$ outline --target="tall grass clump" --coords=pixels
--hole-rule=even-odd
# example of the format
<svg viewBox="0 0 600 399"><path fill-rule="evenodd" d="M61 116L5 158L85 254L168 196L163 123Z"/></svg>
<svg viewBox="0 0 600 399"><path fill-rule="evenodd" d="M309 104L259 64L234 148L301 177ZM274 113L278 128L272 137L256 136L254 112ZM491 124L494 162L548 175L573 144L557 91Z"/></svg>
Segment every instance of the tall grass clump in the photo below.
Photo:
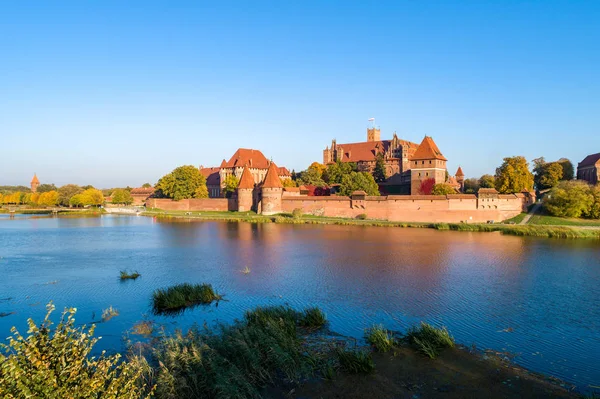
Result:
<svg viewBox="0 0 600 399"><path fill-rule="evenodd" d="M164 289L157 289L153 294L153 309L155 313L161 313L178 312L188 307L200 304L209 304L222 298L222 296L216 293L210 284L195 284L183 283Z"/></svg>
<svg viewBox="0 0 600 399"><path fill-rule="evenodd" d="M98 356L89 356L99 339L93 337L95 327L76 327L75 322L76 308L65 309L58 324L54 327L50 317L55 308L51 302L47 307L47 313L42 323L38 325L31 319L28 320L28 336L22 336L15 327L11 329L13 336L9 338L8 345L0 344L0 398L46 398L51 399L74 398L138 399L143 397L146 388L141 378L143 370L138 363L122 361L119 354L108 356L103 352Z"/></svg>
<svg viewBox="0 0 600 399"><path fill-rule="evenodd" d="M120 273L120 280L125 280L132 279L134 280L141 276L137 271L133 272L129 272L125 270L121 270Z"/></svg>
<svg viewBox="0 0 600 399"><path fill-rule="evenodd" d="M386 352L390 351L393 347L395 343L392 334L381 325L375 325L367 330L365 335L366 339L377 351L382 352Z"/></svg>
<svg viewBox="0 0 600 399"><path fill-rule="evenodd" d="M172 337L163 339L154 349L151 362L157 365L151 379L156 385L156 393L158 397L173 398L260 398L260 389L281 379L285 381L297 381L303 374L310 375L310 356L302 343L298 328L302 313L283 306L275 307L260 307L246 313L243 319L231 325L220 325L215 331L192 329L186 335L178 334Z"/></svg>
<svg viewBox="0 0 600 399"><path fill-rule="evenodd" d="M316 307L312 307L305 310L301 313L299 321L300 326L307 328L320 328L324 326L327 322L326 316L320 309Z"/></svg>
<svg viewBox="0 0 600 399"><path fill-rule="evenodd" d="M375 367L372 357L370 352L359 350L355 350L338 347L335 352L338 360L342 369L351 374L365 373L369 373L373 371Z"/></svg>
<svg viewBox="0 0 600 399"><path fill-rule="evenodd" d="M420 326L410 328L406 336L407 340L411 344L420 352L433 359L437 357L444 348L450 348L454 347L454 340L445 327L437 328L424 322L421 322Z"/></svg>

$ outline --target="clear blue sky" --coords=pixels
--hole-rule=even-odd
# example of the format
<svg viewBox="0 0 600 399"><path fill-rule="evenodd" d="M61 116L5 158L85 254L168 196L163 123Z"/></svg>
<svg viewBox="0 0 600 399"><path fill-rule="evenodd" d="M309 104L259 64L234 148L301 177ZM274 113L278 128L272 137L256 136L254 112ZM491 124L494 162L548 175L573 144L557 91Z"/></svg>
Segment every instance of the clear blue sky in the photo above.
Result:
<svg viewBox="0 0 600 399"><path fill-rule="evenodd" d="M268 2L190 1L77 1L4 1L0 7L0 184L28 184L35 171L42 182L89 184L104 188L152 182L181 164L216 166L240 147L258 148L276 163L299 170L322 158L322 151L334 137L340 142L364 141L368 117L375 117L384 138L390 138L395 130L401 138L417 142L431 134L448 160L451 174L460 163L468 177L493 172L505 155L544 156L550 160L568 156L575 164L587 154L600 152L600 1L440 1L340 2L280 1Z"/></svg>

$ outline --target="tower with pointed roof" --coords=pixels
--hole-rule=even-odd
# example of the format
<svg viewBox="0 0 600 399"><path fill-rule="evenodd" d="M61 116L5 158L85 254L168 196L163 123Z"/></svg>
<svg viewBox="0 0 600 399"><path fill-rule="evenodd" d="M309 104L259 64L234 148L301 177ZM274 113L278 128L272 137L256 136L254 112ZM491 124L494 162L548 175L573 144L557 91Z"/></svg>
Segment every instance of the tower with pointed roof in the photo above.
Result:
<svg viewBox="0 0 600 399"><path fill-rule="evenodd" d="M238 212L245 212L249 211L253 209L254 201L254 191L255 185L254 180L248 167L246 165L243 171L238 185L237 190Z"/></svg>
<svg viewBox="0 0 600 399"><path fill-rule="evenodd" d="M282 212L282 202L283 186L278 175L278 169L274 162L270 162L265 178L262 184L261 193L261 213L265 215L270 215L277 214Z"/></svg>
<svg viewBox="0 0 600 399"><path fill-rule="evenodd" d="M30 184L31 186L31 191L34 193L38 192L37 191L38 186L39 188L40 183L39 179L38 179L36 174L34 172L34 175L32 179Z"/></svg>
<svg viewBox="0 0 600 399"><path fill-rule="evenodd" d="M420 192L422 183L429 179L433 179L433 184L445 183L447 169L446 164L447 160L443 155L431 137L425 136L418 148L412 156L410 161L411 165L411 195L426 194Z"/></svg>
<svg viewBox="0 0 600 399"><path fill-rule="evenodd" d="M458 184L460 184L460 191L461 193L464 192L464 174L462 170L461 166L459 166L456 172L455 177Z"/></svg>

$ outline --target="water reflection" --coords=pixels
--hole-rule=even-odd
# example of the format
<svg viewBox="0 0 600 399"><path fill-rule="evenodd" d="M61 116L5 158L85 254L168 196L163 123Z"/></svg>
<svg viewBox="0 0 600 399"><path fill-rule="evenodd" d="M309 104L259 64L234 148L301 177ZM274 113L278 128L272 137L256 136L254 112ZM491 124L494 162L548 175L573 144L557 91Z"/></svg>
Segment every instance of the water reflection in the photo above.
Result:
<svg viewBox="0 0 600 399"><path fill-rule="evenodd" d="M155 220L149 217L109 217L82 219L28 218L0 222L0 268L4 277L0 297L14 297L12 301L0 302L0 312L17 311L14 315L0 319L0 331L8 336L10 325L24 323L27 316L41 317L44 303L53 298L59 306L76 306L82 311L81 322L87 322L111 304L122 314L97 328L105 348L120 347L120 334L139 320L148 317L152 290L181 282L210 283L227 299L216 306L195 308L176 317L153 317L168 328L185 328L196 322L230 321L241 316L246 309L259 305L288 303L297 307L319 305L327 314L333 330L360 338L365 328L375 323L384 323L391 328L401 330L421 320L447 325L459 342L521 354L516 360L525 366L585 385L600 380L600 367L593 357L600 352L600 262L597 242L522 238L490 233L441 232L432 230L335 226L316 226ZM117 281L120 269L138 270L143 276L128 285ZM249 273L241 272L247 265Z"/></svg>

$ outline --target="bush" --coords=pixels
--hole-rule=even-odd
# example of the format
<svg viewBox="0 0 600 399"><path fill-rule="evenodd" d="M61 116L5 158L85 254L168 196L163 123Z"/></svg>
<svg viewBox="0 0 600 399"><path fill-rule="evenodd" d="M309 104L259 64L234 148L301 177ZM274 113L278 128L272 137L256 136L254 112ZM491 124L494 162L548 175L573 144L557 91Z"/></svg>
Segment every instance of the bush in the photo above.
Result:
<svg viewBox="0 0 600 399"><path fill-rule="evenodd" d="M595 202L595 197L591 188L587 183L575 181L562 181L544 197L544 208L550 215L562 217L570 217L577 218L590 215Z"/></svg>
<svg viewBox="0 0 600 399"><path fill-rule="evenodd" d="M75 328L75 317L76 309L72 308L64 310L59 323L53 331L50 317L55 308L51 302L47 307L47 315L39 326L32 320L28 320L29 336L24 337L13 327L13 336L9 340L9 345L0 345L4 354L0 353L0 398L28 398L32 397L53 399L72 398L103 398L107 399L126 398L137 399L143 396L145 387L141 381L142 370L137 363L121 362L120 355L106 356L104 351L100 356L88 357L99 338L93 338L94 326L86 330L86 326Z"/></svg>
<svg viewBox="0 0 600 399"><path fill-rule="evenodd" d="M364 214L360 214L356 216L357 219L362 220L366 220L367 218L367 214L363 213Z"/></svg>
<svg viewBox="0 0 600 399"><path fill-rule="evenodd" d="M158 289L153 294L153 308L155 313L161 313L178 312L188 307L200 304L209 304L222 298L222 296L216 293L210 284L193 284L186 283L173 286L166 289Z"/></svg>
<svg viewBox="0 0 600 399"><path fill-rule="evenodd" d="M412 327L408 332L406 337L411 344L420 352L433 359L437 357L444 348L449 348L454 347L454 341L445 327L439 328L434 327L422 321L420 327Z"/></svg>
<svg viewBox="0 0 600 399"><path fill-rule="evenodd" d="M295 219L301 219L303 215L303 212L301 208L295 208L292 213L292 217Z"/></svg>
<svg viewBox="0 0 600 399"><path fill-rule="evenodd" d="M385 329L382 325L377 325L379 326L374 326L368 329L366 333L366 339L377 351L382 352L387 352L393 348L394 344L394 339L389 331Z"/></svg>

